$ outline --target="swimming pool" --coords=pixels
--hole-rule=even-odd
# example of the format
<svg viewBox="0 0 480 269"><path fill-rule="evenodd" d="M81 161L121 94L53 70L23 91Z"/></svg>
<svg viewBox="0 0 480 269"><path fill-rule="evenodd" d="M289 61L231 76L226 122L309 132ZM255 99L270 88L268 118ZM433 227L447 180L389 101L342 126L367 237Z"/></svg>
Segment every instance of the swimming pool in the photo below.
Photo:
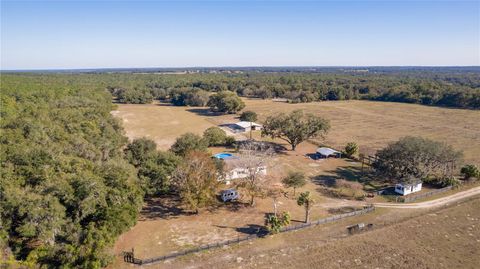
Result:
<svg viewBox="0 0 480 269"><path fill-rule="evenodd" d="M232 154L228 153L217 153L219 154L215 154L213 157L220 159L225 159L232 158L233 156Z"/></svg>

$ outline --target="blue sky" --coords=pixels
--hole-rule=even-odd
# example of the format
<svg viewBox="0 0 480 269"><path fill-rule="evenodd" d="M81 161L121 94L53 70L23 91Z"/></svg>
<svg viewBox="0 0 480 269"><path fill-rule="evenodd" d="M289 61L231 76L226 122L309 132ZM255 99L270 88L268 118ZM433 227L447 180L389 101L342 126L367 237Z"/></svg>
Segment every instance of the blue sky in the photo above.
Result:
<svg viewBox="0 0 480 269"><path fill-rule="evenodd" d="M173 67L196 66L320 66L413 65L480 65L480 1L239 1L49 1L5 1L1 0L1 69L95 68L108 67Z"/></svg>

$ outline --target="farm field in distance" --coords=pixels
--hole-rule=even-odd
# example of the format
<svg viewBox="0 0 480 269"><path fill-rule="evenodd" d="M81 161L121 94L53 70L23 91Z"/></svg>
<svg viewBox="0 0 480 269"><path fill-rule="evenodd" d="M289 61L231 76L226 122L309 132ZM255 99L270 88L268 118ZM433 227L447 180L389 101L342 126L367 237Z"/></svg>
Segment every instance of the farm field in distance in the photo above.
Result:
<svg viewBox="0 0 480 269"><path fill-rule="evenodd" d="M258 113L260 123L269 115L281 112L288 112L299 109L327 118L331 121L332 128L324 141L317 141L335 148L342 149L346 143L353 141L357 142L361 151L370 154L401 137L409 135L416 136L421 136L448 143L458 150L463 150L465 161L471 163L480 163L480 146L476 146L480 140L480 111L474 110L443 108L401 103L365 101L348 101L318 102L295 104L287 104L270 100L252 99L242 98L246 104L244 111L251 110ZM124 126L128 137L133 138L145 136L154 139L162 150L166 150L174 141L176 137L186 132L202 133L206 128L215 125L236 122L238 115L224 115L214 116L208 113L208 108L175 107L167 104L155 105L141 105L119 104L115 114L124 119Z"/></svg>

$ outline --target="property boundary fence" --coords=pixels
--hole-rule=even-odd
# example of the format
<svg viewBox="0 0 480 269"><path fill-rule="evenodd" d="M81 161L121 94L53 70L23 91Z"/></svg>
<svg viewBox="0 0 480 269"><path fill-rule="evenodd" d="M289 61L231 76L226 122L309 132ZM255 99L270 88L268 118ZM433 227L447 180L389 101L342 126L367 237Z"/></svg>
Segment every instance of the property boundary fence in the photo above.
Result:
<svg viewBox="0 0 480 269"><path fill-rule="evenodd" d="M448 186L440 189L427 192L413 196L409 197L404 197L399 199L401 203L402 202L407 203L411 202L427 197L440 193L448 191L452 189L454 187L450 186Z"/></svg>
<svg viewBox="0 0 480 269"><path fill-rule="evenodd" d="M244 237L238 236L237 238L221 242L214 243L205 245L195 248L178 252L172 253L168 255L151 258L143 259L134 258L134 255L133 248L131 252L123 252L124 260L126 262L135 264L140 265L150 264L185 255L202 251L220 247L233 244L237 244L241 242L250 240L262 237L265 234L251 234L253 235L242 236ZM364 209L358 210L352 212L336 215L311 222L302 224L285 227L280 230L281 233L284 232L292 231L301 229L322 224L333 222L350 217L361 215L371 212L375 210L374 206L366 206Z"/></svg>

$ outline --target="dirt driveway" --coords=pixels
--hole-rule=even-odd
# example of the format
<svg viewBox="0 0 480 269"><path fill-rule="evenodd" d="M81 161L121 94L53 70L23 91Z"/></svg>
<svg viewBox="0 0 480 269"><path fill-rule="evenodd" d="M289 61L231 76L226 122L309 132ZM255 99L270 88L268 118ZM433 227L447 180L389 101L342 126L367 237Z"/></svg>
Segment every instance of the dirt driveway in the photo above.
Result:
<svg viewBox="0 0 480 269"><path fill-rule="evenodd" d="M422 202L416 203L374 203L374 207L386 207L390 208L409 209L413 209L428 208L440 206L457 201L463 199L480 194L480 187L477 187L464 191L445 197L429 201Z"/></svg>

